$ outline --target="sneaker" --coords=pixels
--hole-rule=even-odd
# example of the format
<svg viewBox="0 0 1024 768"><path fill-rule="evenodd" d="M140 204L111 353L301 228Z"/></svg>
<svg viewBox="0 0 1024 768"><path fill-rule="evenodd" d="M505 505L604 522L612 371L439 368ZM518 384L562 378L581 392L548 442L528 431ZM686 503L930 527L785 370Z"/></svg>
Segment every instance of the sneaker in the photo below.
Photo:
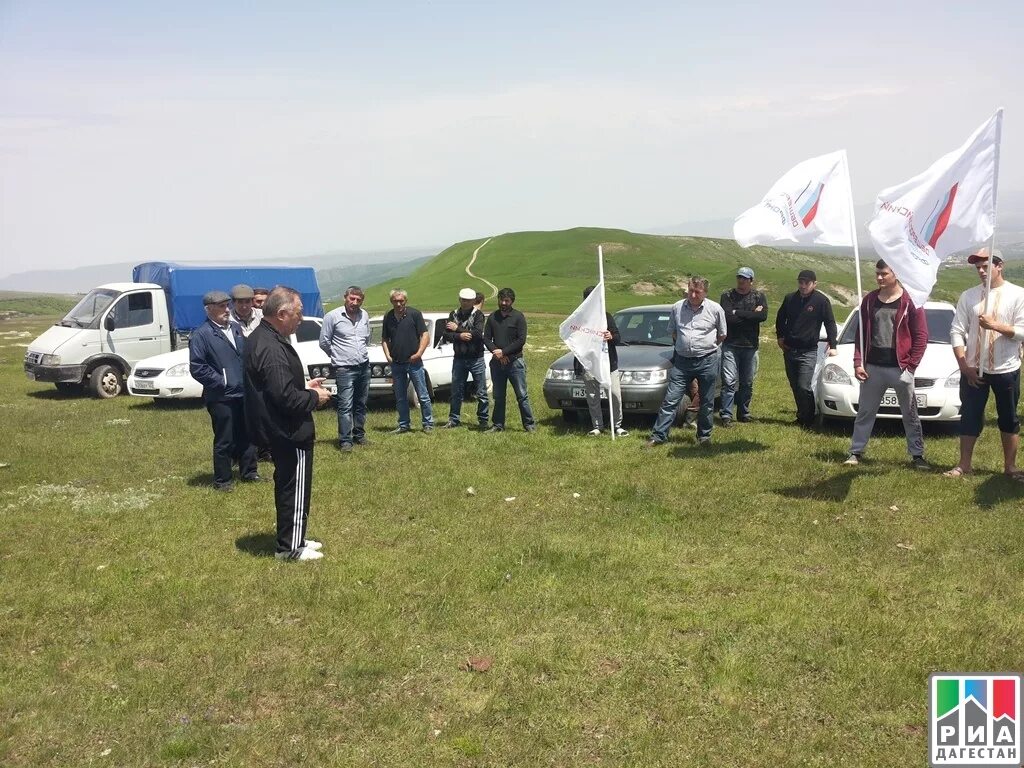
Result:
<svg viewBox="0 0 1024 768"><path fill-rule="evenodd" d="M354 439L354 444L360 446L367 446L371 444L369 440L364 437Z"/></svg>
<svg viewBox="0 0 1024 768"><path fill-rule="evenodd" d="M499 433L504 431L504 426L494 425L489 428L484 430L487 433Z"/></svg>
<svg viewBox="0 0 1024 768"><path fill-rule="evenodd" d="M587 433L588 436L599 436L601 433L601 429L597 428L594 428Z"/></svg>
<svg viewBox="0 0 1024 768"><path fill-rule="evenodd" d="M388 432L391 434L405 434L411 432L410 427L404 427L400 426Z"/></svg>
<svg viewBox="0 0 1024 768"><path fill-rule="evenodd" d="M344 442L339 444L339 450L343 452L351 452L353 449L353 444L349 442Z"/></svg>
<svg viewBox="0 0 1024 768"><path fill-rule="evenodd" d="M703 447L709 447L711 444L711 437L700 437L697 441L698 446Z"/></svg>
<svg viewBox="0 0 1024 768"><path fill-rule="evenodd" d="M233 492L234 488L233 483L226 483L222 484L214 484L213 489L218 492L227 493Z"/></svg>
<svg viewBox="0 0 1024 768"><path fill-rule="evenodd" d="M913 456L910 463L913 469L922 470L931 470L932 468L930 464L925 460L923 456Z"/></svg>
<svg viewBox="0 0 1024 768"><path fill-rule="evenodd" d="M489 424L486 422L482 422L478 425L477 429L480 431L485 432L489 430Z"/></svg>
<svg viewBox="0 0 1024 768"><path fill-rule="evenodd" d="M721 427L727 429L732 428L733 424L732 419L727 418L721 420Z"/></svg>
<svg viewBox="0 0 1024 768"><path fill-rule="evenodd" d="M624 437L629 435L629 431L621 427L617 427L615 430L615 435L618 437Z"/></svg>
<svg viewBox="0 0 1024 768"><path fill-rule="evenodd" d="M645 449L651 449L660 445L664 442L652 437L645 441L642 447Z"/></svg>
<svg viewBox="0 0 1024 768"><path fill-rule="evenodd" d="M304 542L304 547L317 552L321 550L324 545L320 542L315 540L307 539Z"/></svg>
<svg viewBox="0 0 1024 768"><path fill-rule="evenodd" d="M324 557L323 553L314 549L305 546L291 552L279 552L275 554L276 559L284 561L303 561L320 559Z"/></svg>
<svg viewBox="0 0 1024 768"><path fill-rule="evenodd" d="M264 478L258 474L252 474L241 478L241 481L247 483L259 483L264 482Z"/></svg>
<svg viewBox="0 0 1024 768"><path fill-rule="evenodd" d="M442 429L455 429L461 426L460 424L456 422L449 421L440 427Z"/></svg>
<svg viewBox="0 0 1024 768"><path fill-rule="evenodd" d="M845 465L854 466L859 465L860 461L860 456L857 454L851 453L848 457L843 463Z"/></svg>
<svg viewBox="0 0 1024 768"><path fill-rule="evenodd" d="M740 416L737 420L741 423L750 423L755 421L755 418L751 416Z"/></svg>
<svg viewBox="0 0 1024 768"><path fill-rule="evenodd" d="M434 429L432 425L424 425L421 430L425 433L431 433Z"/></svg>
<svg viewBox="0 0 1024 768"><path fill-rule="evenodd" d="M536 426L534 425L524 426L524 430L529 433L532 433L536 431Z"/></svg>

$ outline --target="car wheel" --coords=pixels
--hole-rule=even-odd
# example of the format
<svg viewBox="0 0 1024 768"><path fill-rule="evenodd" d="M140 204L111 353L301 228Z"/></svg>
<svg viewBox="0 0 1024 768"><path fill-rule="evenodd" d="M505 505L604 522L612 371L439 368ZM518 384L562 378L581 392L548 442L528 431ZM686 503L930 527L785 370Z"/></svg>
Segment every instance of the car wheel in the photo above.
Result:
<svg viewBox="0 0 1024 768"><path fill-rule="evenodd" d="M76 382L58 382L54 384L58 392L67 395L79 394L81 391L81 384Z"/></svg>
<svg viewBox="0 0 1024 768"><path fill-rule="evenodd" d="M95 397L102 399L107 399L116 397L124 391L124 380L120 371L115 366L104 364L96 367L90 374L90 390Z"/></svg>
<svg viewBox="0 0 1024 768"><path fill-rule="evenodd" d="M567 423L573 423L573 424L578 422L579 414L577 410L571 409L562 409L562 419Z"/></svg>

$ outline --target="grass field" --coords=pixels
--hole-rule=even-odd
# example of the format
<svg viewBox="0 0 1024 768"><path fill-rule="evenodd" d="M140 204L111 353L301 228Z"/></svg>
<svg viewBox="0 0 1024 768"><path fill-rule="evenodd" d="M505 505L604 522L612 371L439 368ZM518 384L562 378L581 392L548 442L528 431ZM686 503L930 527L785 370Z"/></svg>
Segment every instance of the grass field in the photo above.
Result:
<svg viewBox="0 0 1024 768"><path fill-rule="evenodd" d="M650 421L627 423L631 436L613 443L564 426L543 404L540 384L547 364L561 353L556 318L534 318L527 354L532 401L542 424L533 436L521 432L514 414L502 436L460 431L392 436L393 410L371 411L369 448L346 455L334 450L335 416L319 411L310 534L326 543L324 561L286 565L272 559L272 488L246 485L227 497L210 490L210 427L203 407L159 407L139 397L105 401L65 396L23 377L21 332L36 336L44 320L0 321L0 411L9 435L0 448L0 507L8 534L0 545L0 764L7 766L266 766L323 765L436 766L745 766L924 765L926 758L927 677L938 670L1019 670L1024 657L1021 508L1024 487L1000 477L996 430L991 423L978 448L978 475L958 482L910 471L899 428L885 427L860 468L843 467L848 427L807 434L791 426L792 406L777 350L765 348L754 401L758 423L715 431L712 449L698 450L691 431L673 431L669 444L650 453L640 449ZM927 430L927 457L942 469L955 463L957 439L948 431Z"/></svg>

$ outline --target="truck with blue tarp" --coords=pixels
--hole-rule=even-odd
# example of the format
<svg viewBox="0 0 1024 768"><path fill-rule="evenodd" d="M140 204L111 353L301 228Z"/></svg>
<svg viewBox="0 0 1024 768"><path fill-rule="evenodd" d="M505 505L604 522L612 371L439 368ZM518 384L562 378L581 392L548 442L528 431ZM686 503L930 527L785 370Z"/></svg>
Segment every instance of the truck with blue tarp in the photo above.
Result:
<svg viewBox="0 0 1024 768"><path fill-rule="evenodd" d="M323 306L314 268L298 266L270 266L200 265L165 262L146 262L133 267L132 282L105 284L92 289L68 314L29 345L24 362L24 369L29 379L55 384L58 390L69 392L85 387L97 397L115 397L124 391L126 378L135 362L187 346L188 335L207 318L201 297L210 290L228 291L237 283L269 288L285 284L301 293L305 316L323 316Z"/></svg>

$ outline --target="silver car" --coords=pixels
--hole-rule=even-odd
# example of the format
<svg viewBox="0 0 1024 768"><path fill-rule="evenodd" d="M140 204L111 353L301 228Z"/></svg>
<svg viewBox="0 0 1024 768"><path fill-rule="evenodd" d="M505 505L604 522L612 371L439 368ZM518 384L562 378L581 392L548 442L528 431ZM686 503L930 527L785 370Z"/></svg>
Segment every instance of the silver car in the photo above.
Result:
<svg viewBox="0 0 1024 768"><path fill-rule="evenodd" d="M626 308L613 315L621 338L618 348L618 369L622 372L621 385L624 414L655 414L659 411L666 392L669 372L672 366L673 344L670 326L672 305L662 304ZM575 376L573 363L574 357L571 351L553 362L546 373L542 390L547 404L551 409L561 409L565 421L576 422L579 412L588 413L582 377ZM684 397L677 410L676 423L681 423L689 399ZM607 403L607 392L602 391L602 399Z"/></svg>

